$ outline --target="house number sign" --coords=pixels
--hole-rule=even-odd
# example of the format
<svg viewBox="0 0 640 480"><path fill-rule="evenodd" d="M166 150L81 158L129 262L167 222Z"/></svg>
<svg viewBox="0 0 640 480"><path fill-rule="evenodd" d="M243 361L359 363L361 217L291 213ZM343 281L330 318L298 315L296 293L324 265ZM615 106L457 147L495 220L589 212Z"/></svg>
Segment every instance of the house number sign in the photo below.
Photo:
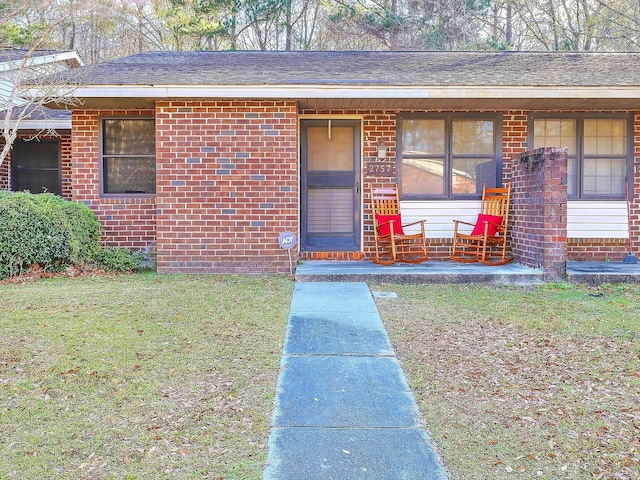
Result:
<svg viewBox="0 0 640 480"><path fill-rule="evenodd" d="M388 162L378 161L368 162L366 166L368 176L377 177L395 177L395 172L392 163Z"/></svg>

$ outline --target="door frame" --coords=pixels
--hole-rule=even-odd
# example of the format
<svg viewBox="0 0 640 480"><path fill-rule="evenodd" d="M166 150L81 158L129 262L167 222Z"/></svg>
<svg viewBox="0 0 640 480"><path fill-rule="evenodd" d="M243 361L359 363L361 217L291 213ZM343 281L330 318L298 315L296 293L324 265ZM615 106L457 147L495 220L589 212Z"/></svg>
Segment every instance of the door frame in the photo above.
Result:
<svg viewBox="0 0 640 480"><path fill-rule="evenodd" d="M364 117L361 115L333 115L311 114L302 114L298 116L298 168L299 196L298 200L299 210L298 235L300 239L300 250L303 252L320 252L325 250L317 249L306 249L303 243L302 221L303 209L303 179L302 127L302 123L309 120L326 121L332 120L344 121L342 120L358 122L358 141L356 147L357 153L359 157L359 161L356 167L356 181L359 186L356 196L357 206L357 218L359 227L359 231L354 232L356 244L356 248L351 250L326 250L329 251L351 251L362 252L364 247L364 215L363 208L364 150Z"/></svg>

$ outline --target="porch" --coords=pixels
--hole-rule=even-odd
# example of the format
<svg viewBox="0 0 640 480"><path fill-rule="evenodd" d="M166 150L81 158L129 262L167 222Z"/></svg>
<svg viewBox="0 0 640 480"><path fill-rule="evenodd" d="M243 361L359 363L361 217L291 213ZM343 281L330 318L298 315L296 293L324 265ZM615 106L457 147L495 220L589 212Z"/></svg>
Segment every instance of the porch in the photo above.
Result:
<svg viewBox="0 0 640 480"><path fill-rule="evenodd" d="M379 265L369 261L332 261L313 260L302 262L296 269L295 277L297 281L316 282L324 281L330 282L410 283L415 284L444 283L461 284L466 283L508 285L538 285L544 283L544 274L542 270L528 267L517 263L512 263L500 266L488 266L481 264L464 264L447 260L437 261L432 260L419 264L402 264L398 263L388 266ZM640 263L632 264L620 262L583 262L569 261L566 266L566 282L594 285L621 283L640 283Z"/></svg>

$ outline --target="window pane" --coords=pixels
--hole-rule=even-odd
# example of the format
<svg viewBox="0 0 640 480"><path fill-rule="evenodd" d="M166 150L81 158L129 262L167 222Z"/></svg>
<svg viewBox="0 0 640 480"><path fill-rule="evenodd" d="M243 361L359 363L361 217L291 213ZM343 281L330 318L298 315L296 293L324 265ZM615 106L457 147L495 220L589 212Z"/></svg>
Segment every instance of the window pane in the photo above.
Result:
<svg viewBox="0 0 640 480"><path fill-rule="evenodd" d="M103 133L104 137L103 146L104 155L155 155L155 123L153 119L105 119Z"/></svg>
<svg viewBox="0 0 640 480"><path fill-rule="evenodd" d="M563 147L568 149L568 155L576 155L577 138L576 133L576 119L534 119L534 143L533 148L554 147Z"/></svg>
<svg viewBox="0 0 640 480"><path fill-rule="evenodd" d="M403 158L402 163L402 171L401 175L402 181L402 190L403 194L412 195L426 194L427 195L438 195L440 196L444 194L444 158L417 159L411 158Z"/></svg>
<svg viewBox="0 0 640 480"><path fill-rule="evenodd" d="M308 170L313 171L348 171L354 169L354 127L332 127L330 131L327 125L319 127L308 127ZM329 130L332 134L329 138Z"/></svg>
<svg viewBox="0 0 640 480"><path fill-rule="evenodd" d="M155 193L155 158L145 157L113 157L115 158L104 157L103 163L104 193L110 194Z"/></svg>
<svg viewBox="0 0 640 480"><path fill-rule="evenodd" d="M585 155L627 155L627 121L624 119L585 119L584 124L584 143Z"/></svg>
<svg viewBox="0 0 640 480"><path fill-rule="evenodd" d="M444 119L407 119L402 121L402 151L403 155L428 154L442 155L445 151L445 123Z"/></svg>
<svg viewBox="0 0 640 480"><path fill-rule="evenodd" d="M578 159L575 157L568 157L568 167L567 190L568 196L575 197L578 193Z"/></svg>
<svg viewBox="0 0 640 480"><path fill-rule="evenodd" d="M486 182L488 187L495 187L496 179L496 167L494 159L464 158L454 158L453 162L452 183L452 193L461 195L464 194L481 194L483 185Z"/></svg>
<svg viewBox="0 0 640 480"><path fill-rule="evenodd" d="M626 159L616 158L589 158L584 160L583 191L584 195L624 195L624 183L626 175Z"/></svg>
<svg viewBox="0 0 640 480"><path fill-rule="evenodd" d="M614 136L612 140L612 144L611 153L614 155L626 155L627 151L627 146L628 144L626 136L622 137Z"/></svg>
<svg viewBox="0 0 640 480"><path fill-rule="evenodd" d="M493 121L484 120L463 120L461 121L453 121L452 126L452 134L453 154L492 154L494 149Z"/></svg>
<svg viewBox="0 0 640 480"><path fill-rule="evenodd" d="M32 193L40 193L47 192L59 195L61 192L59 178L59 172L57 169L53 170L35 170L18 170L14 172L16 191L28 190Z"/></svg>

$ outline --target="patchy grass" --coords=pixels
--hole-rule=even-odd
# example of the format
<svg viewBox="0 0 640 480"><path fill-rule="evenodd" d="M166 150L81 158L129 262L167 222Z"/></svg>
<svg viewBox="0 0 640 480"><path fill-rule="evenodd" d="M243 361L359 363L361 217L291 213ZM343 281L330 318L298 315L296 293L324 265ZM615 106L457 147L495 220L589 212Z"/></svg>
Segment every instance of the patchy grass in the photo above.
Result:
<svg viewBox="0 0 640 480"><path fill-rule="evenodd" d="M162 478L260 479L267 452L267 443L282 346L293 284L283 277L162 276L143 274L129 276L42 280L34 283L0 286L0 478L89 478L93 479Z"/></svg>
<svg viewBox="0 0 640 480"><path fill-rule="evenodd" d="M613 479L638 480L640 474L640 287L625 285L591 289L563 284L552 284L536 288L439 285L401 286L374 286L375 290L392 290L399 294L399 299L380 298L376 303L411 384L423 415L453 480L504 479Z"/></svg>

